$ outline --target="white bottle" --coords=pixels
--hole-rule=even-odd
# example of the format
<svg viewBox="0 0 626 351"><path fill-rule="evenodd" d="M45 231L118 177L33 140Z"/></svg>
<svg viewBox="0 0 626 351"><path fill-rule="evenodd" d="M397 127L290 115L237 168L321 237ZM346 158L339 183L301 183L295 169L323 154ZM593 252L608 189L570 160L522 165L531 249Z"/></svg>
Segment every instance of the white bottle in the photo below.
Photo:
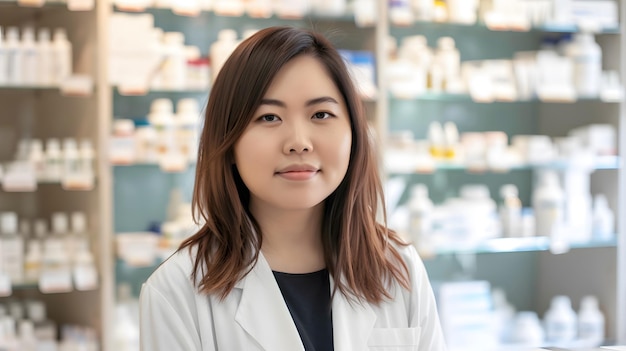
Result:
<svg viewBox="0 0 626 351"><path fill-rule="evenodd" d="M63 166L62 175L64 183L71 183L72 180L76 178L79 172L79 156L77 143L75 139L71 138L68 138L63 141L63 154L62 152Z"/></svg>
<svg viewBox="0 0 626 351"><path fill-rule="evenodd" d="M22 49L22 62L21 67L22 71L21 75L23 85L34 86L38 84L39 55L38 48L35 42L35 32L33 27L25 27L22 31L22 39L21 43Z"/></svg>
<svg viewBox="0 0 626 351"><path fill-rule="evenodd" d="M239 17L244 14L245 8L244 1L240 0L214 0L213 9L216 15L221 16L226 16Z"/></svg>
<svg viewBox="0 0 626 351"><path fill-rule="evenodd" d="M38 239L32 239L27 242L27 248L24 261L24 279L25 283L29 284L33 283L37 283L40 277L42 261L43 252L42 245L42 241Z"/></svg>
<svg viewBox="0 0 626 351"><path fill-rule="evenodd" d="M436 59L440 66L443 72L444 85L448 85L451 82L459 78L461 65L460 60L460 54L458 50L455 46L455 42L453 38L449 37L440 37L437 42Z"/></svg>
<svg viewBox="0 0 626 351"><path fill-rule="evenodd" d="M186 87L187 67L187 62L184 43L184 34L180 32L166 32L164 35L164 44L166 52L166 56L162 70L162 83L164 88L167 89L181 90Z"/></svg>
<svg viewBox="0 0 626 351"><path fill-rule="evenodd" d="M515 308L508 302L505 291L500 288L494 288L492 291L493 315L495 319L495 326L500 342L508 342L516 312Z"/></svg>
<svg viewBox="0 0 626 351"><path fill-rule="evenodd" d="M149 123L156 129L158 137L158 150L160 157L174 150L175 148L174 118L173 103L171 99L163 98L152 100L150 111L148 118Z"/></svg>
<svg viewBox="0 0 626 351"><path fill-rule="evenodd" d="M502 201L500 208L500 218L502 226L503 237L517 237L521 236L522 220L522 204L518 195L518 190L516 186L512 184L505 184L500 189L500 194Z"/></svg>
<svg viewBox="0 0 626 351"><path fill-rule="evenodd" d="M297 19L302 18L310 11L310 0L274 0L274 6L276 15L281 18L293 19Z"/></svg>
<svg viewBox="0 0 626 351"><path fill-rule="evenodd" d="M572 42L568 48L568 56L571 57L574 63L574 82L577 93L579 97L594 98L599 95L602 76L602 52L600 46L595 42L593 34L589 33L576 33Z"/></svg>
<svg viewBox="0 0 626 351"><path fill-rule="evenodd" d="M347 0L318 0L316 1L312 1L312 6L313 10L317 15L324 16L341 16L345 14L347 9Z"/></svg>
<svg viewBox="0 0 626 351"><path fill-rule="evenodd" d="M56 341L58 336L57 327L55 323L47 318L46 306L44 302L39 300L29 300L26 304L27 318L33 322L34 326L34 333L36 338L39 342Z"/></svg>
<svg viewBox="0 0 626 351"><path fill-rule="evenodd" d="M434 13L435 7L434 5L435 1L433 0L413 0L413 8L415 15L416 20L421 21L432 21L434 17Z"/></svg>
<svg viewBox="0 0 626 351"><path fill-rule="evenodd" d="M78 159L79 167L79 172L86 177L92 178L95 177L94 161L95 157L95 151L90 140L86 139L81 141L79 152L79 161Z"/></svg>
<svg viewBox="0 0 626 351"><path fill-rule="evenodd" d="M30 320L25 319L19 321L19 342L21 351L37 351L37 340L34 333L34 323Z"/></svg>
<svg viewBox="0 0 626 351"><path fill-rule="evenodd" d="M22 50L19 38L19 31L17 27L8 27L6 35L5 50L7 63L7 85L23 85L22 72Z"/></svg>
<svg viewBox="0 0 626 351"><path fill-rule="evenodd" d="M251 17L254 18L270 18L273 13L273 7L272 0L249 0L245 2L246 13Z"/></svg>
<svg viewBox="0 0 626 351"><path fill-rule="evenodd" d="M50 86L54 84L55 76L53 62L53 53L54 53L51 40L51 34L49 28L40 28L38 34L38 41L37 43L39 55L38 60L38 83L42 86Z"/></svg>
<svg viewBox="0 0 626 351"><path fill-rule="evenodd" d="M176 122L178 126L177 131L177 144L180 148L183 155L187 158L189 162L196 162L198 155L199 129L200 113L197 99L189 98L178 100L176 111Z"/></svg>
<svg viewBox="0 0 626 351"><path fill-rule="evenodd" d="M564 346L576 339L578 326L576 313L572 308L570 298L564 295L557 295L552 298L550 308L545 314L544 319L546 334L546 339L551 345L560 346Z"/></svg>
<svg viewBox="0 0 626 351"><path fill-rule="evenodd" d="M7 50L3 34L4 32L3 28L0 25L0 86L7 85L8 83L8 63Z"/></svg>
<svg viewBox="0 0 626 351"><path fill-rule="evenodd" d="M97 272L93 255L90 249L88 237L82 235L77 241L76 251L73 262L72 271L74 286L78 291L92 290L97 288Z"/></svg>
<svg viewBox="0 0 626 351"><path fill-rule="evenodd" d="M578 339L585 344L580 346L589 347L599 347L605 340L605 317L598 307L598 301L596 297L589 295L591 296L586 296L581 300L580 309L578 315Z"/></svg>
<svg viewBox="0 0 626 351"><path fill-rule="evenodd" d="M28 158L33 167L37 181L44 181L46 176L46 162L42 141L39 139L32 139L30 143L29 154Z"/></svg>
<svg viewBox="0 0 626 351"><path fill-rule="evenodd" d="M535 218L535 233L539 236L548 236L559 235L560 228L563 224L564 202L564 194L559 184L558 175L553 171L547 171L539 174L539 180L533 192L532 201Z"/></svg>
<svg viewBox="0 0 626 351"><path fill-rule="evenodd" d="M72 285L70 262L66 249L66 245L65 241L68 230L68 219L65 213L58 212L52 214L52 234L47 237L44 245L44 249L41 274L39 284L40 289L44 292L64 292L71 291Z"/></svg>
<svg viewBox="0 0 626 351"><path fill-rule="evenodd" d="M2 349L8 351L22 351L19 347L19 341L16 335L16 320L10 317L4 316L6 317L0 317L0 346L2 346Z"/></svg>
<svg viewBox="0 0 626 351"><path fill-rule="evenodd" d="M389 4L389 17L390 21L393 25L400 26L407 26L411 25L414 21L413 11L411 5L411 0L388 0Z"/></svg>
<svg viewBox="0 0 626 351"><path fill-rule="evenodd" d="M59 85L72 74L72 46L67 37L65 29L61 28L57 28L54 32L54 39L52 45L53 50L54 84Z"/></svg>
<svg viewBox="0 0 626 351"><path fill-rule="evenodd" d="M63 172L63 165L62 158L61 147L60 143L58 139L48 139L46 144L45 157L46 158L45 175L46 180L52 182L58 182L61 180Z"/></svg>
<svg viewBox="0 0 626 351"><path fill-rule="evenodd" d="M608 240L614 238L615 234L615 216L608 204L608 200L604 194L596 194L594 197L594 201L592 219L592 230L594 239L599 240Z"/></svg>
<svg viewBox="0 0 626 351"><path fill-rule="evenodd" d="M425 184L416 184L411 189L411 195L408 203L410 224L409 225L409 231L412 242L421 249L429 248L432 244L432 215L434 206L429 197L428 190Z"/></svg>
<svg viewBox="0 0 626 351"><path fill-rule="evenodd" d="M211 45L210 49L210 53L212 77L212 82L214 82L222 67L228 58L238 45L237 36L237 32L232 29L224 29L219 31L218 36L218 40Z"/></svg>
<svg viewBox="0 0 626 351"><path fill-rule="evenodd" d="M18 215L14 212L5 212L0 214L0 239L2 242L1 247L2 251L0 257L5 272L10 278L12 283L17 284L22 283L24 279L24 271L23 267L24 257L24 242L23 238L18 231Z"/></svg>
<svg viewBox="0 0 626 351"><path fill-rule="evenodd" d="M372 27L377 23L378 19L378 15L377 0L353 0L352 7L354 11L354 15L355 23L358 27Z"/></svg>
<svg viewBox="0 0 626 351"><path fill-rule="evenodd" d="M542 327L539 319L536 313L531 311L522 311L517 313L514 320L511 332L509 337L509 341L517 346L524 347L539 347L543 345L545 337L545 333Z"/></svg>

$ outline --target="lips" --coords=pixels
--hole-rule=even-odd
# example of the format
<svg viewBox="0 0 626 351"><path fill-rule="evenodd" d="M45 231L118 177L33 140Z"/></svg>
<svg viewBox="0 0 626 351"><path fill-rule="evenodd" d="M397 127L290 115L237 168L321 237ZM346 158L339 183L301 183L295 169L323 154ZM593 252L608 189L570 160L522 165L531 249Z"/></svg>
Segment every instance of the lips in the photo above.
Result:
<svg viewBox="0 0 626 351"><path fill-rule="evenodd" d="M292 181L303 181L308 180L314 177L319 172L319 168L308 165L291 165L281 169L275 173L280 177Z"/></svg>
<svg viewBox="0 0 626 351"><path fill-rule="evenodd" d="M280 174L294 172L316 172L320 170L316 167L309 165L303 164L301 165L291 165L281 169L276 172L276 173Z"/></svg>

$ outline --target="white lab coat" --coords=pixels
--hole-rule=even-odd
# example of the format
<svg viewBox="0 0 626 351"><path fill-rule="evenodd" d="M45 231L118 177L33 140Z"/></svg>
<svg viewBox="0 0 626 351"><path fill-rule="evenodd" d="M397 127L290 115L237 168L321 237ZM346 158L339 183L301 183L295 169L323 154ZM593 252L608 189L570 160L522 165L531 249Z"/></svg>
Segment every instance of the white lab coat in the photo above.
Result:
<svg viewBox="0 0 626 351"><path fill-rule="evenodd" d="M192 270L192 258L186 248L172 256L157 269L142 287L140 301L141 351L256 351L304 351L300 337L269 265L261 253L256 265L235 287L222 302L218 296L199 294L190 277ZM414 248L409 246L398 249L409 268L412 290L408 291L396 283L391 290L393 299L378 306L366 303L351 302L339 292L334 297L332 304L332 315L334 351L363 351L367 350L386 351L445 351L446 347L440 326L433 293L423 264ZM334 283L331 278L331 292Z"/></svg>

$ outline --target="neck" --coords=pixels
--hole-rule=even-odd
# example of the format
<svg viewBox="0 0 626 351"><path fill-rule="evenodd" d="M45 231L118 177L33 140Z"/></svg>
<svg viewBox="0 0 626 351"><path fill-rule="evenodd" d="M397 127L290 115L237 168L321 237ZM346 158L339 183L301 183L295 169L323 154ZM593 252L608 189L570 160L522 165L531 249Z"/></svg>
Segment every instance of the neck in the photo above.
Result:
<svg viewBox="0 0 626 351"><path fill-rule="evenodd" d="M323 203L313 208L301 210L288 210L273 208L264 204L250 202L250 209L261 229L263 240L261 251L273 270L289 273L306 273L320 270L325 267L324 252L321 237L321 227L323 212Z"/></svg>

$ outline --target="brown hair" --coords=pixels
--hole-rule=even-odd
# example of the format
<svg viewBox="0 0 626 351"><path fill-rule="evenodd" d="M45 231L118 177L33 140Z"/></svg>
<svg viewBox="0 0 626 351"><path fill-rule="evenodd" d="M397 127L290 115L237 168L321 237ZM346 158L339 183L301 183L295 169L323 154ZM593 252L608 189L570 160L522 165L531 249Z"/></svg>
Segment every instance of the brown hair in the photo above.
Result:
<svg viewBox="0 0 626 351"><path fill-rule="evenodd" d="M258 258L262 242L261 229L248 209L249 191L243 183L234 164L233 147L244 131L277 72L289 61L299 55L310 55L320 60L345 100L351 123L352 145L348 170L340 185L325 201L322 228L322 239L327 269L335 279L335 288L348 297L375 303L391 297L387 290L390 282L396 279L405 289L409 287L408 268L391 242L402 244L397 234L376 222L378 202L383 200L382 188L361 101L354 87L342 57L325 37L313 31L289 27L271 27L260 31L240 44L225 63L215 81L206 107L204 126L201 134L193 198L195 219L201 216L205 223L197 233L183 242L179 249L197 248L192 279L199 282L199 290L204 293L217 293L223 298L230 292L237 282L251 270Z"/></svg>

